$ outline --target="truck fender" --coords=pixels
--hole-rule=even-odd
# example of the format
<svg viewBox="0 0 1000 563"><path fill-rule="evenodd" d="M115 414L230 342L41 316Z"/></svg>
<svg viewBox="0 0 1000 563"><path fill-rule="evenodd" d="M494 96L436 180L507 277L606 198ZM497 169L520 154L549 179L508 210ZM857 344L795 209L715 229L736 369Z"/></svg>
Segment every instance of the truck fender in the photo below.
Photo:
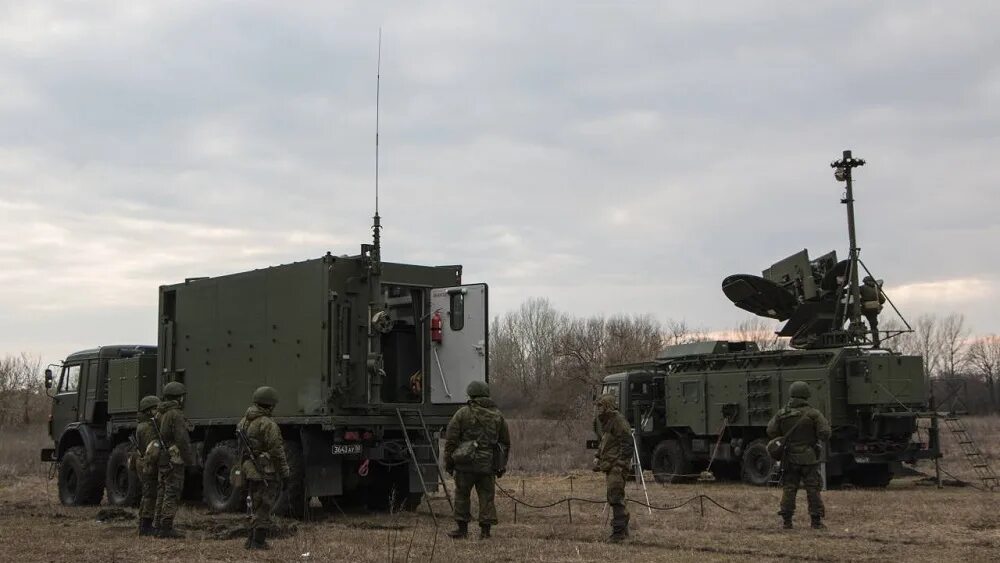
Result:
<svg viewBox="0 0 1000 563"><path fill-rule="evenodd" d="M81 445L85 448L88 461L93 461L97 456L99 451L106 451L108 447L107 439L97 433L93 427L84 423L78 422L68 425L60 436L57 443L56 458L61 461L66 451L70 448L77 445Z"/></svg>

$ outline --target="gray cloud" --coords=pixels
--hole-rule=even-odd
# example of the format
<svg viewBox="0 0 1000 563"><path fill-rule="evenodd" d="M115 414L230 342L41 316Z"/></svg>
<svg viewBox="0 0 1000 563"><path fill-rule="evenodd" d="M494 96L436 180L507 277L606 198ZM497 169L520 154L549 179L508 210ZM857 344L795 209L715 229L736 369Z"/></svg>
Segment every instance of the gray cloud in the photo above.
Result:
<svg viewBox="0 0 1000 563"><path fill-rule="evenodd" d="M504 2L475 8L453 2L308 6L255 3L91 3L35 2L5 9L0 33L0 353L34 349L52 359L74 348L115 341L154 340L156 286L196 275L212 275L333 253L353 253L367 237L372 205L375 37L383 25L382 202L387 260L465 264L467 280L491 282L494 313L515 307L526 297L542 295L573 313L649 312L721 329L743 318L718 291L721 278L732 272L755 272L798 249L847 251L840 189L826 164L847 147L870 161L858 174L859 227L864 257L912 312L962 310L978 332L998 332L997 198L1000 110L999 11L993 4L765 2L718 6L695 3L600 4Z"/></svg>

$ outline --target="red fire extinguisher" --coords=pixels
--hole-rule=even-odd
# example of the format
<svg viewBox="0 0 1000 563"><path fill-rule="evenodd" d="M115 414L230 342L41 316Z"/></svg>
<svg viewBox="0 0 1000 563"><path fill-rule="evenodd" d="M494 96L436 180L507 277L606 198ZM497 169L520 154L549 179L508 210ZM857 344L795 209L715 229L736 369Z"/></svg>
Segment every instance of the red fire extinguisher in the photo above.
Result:
<svg viewBox="0 0 1000 563"><path fill-rule="evenodd" d="M431 341L437 343L442 343L442 320L440 311L435 311L431 319L430 329L431 331Z"/></svg>

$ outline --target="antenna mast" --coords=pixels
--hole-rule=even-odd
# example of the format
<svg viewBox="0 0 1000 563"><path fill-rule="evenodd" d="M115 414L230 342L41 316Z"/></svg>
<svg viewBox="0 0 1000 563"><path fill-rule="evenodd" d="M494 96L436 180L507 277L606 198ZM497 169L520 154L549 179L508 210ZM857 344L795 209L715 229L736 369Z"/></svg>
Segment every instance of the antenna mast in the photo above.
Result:
<svg viewBox="0 0 1000 563"><path fill-rule="evenodd" d="M850 278L849 283L849 304L848 308L850 321L848 331L853 339L862 339L867 330L861 320L860 290L858 277L859 257L860 250L857 245L856 237L852 174L852 170L865 164L863 159L852 157L852 150L843 150L842 160L834 161L831 165L835 170L835 178L846 183L845 197L840 202L846 205L850 246L849 263Z"/></svg>
<svg viewBox="0 0 1000 563"><path fill-rule="evenodd" d="M376 273L380 273L381 266L380 245L380 232L381 228L379 210L379 151L380 83L381 45L382 31L380 26L378 37L377 77L376 84L376 120L375 143L375 214L373 218L373 239L372 260Z"/></svg>

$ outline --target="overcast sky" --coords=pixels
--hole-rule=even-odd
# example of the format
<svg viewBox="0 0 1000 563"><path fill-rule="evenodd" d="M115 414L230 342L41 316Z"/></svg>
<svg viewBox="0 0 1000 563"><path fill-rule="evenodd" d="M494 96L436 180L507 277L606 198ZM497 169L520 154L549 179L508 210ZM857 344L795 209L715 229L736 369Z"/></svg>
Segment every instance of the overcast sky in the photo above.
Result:
<svg viewBox="0 0 1000 563"><path fill-rule="evenodd" d="M574 314L649 313L712 329L728 328L746 317L719 290L723 276L757 272L801 248L847 255L845 212L829 164L847 147L869 163L857 172L858 230L862 256L910 318L925 312L963 312L975 332L1000 332L1000 202L1000 5L994 2L736 2L604 3L554 2L441 3L63 2L1 0L0 5L0 355L28 350L51 362L78 348L121 342L155 343L157 285L321 256L354 252L368 239L373 193L377 29L382 26L381 177L385 259L430 264L464 263L466 282L488 281L493 314L513 309L530 296L548 297L556 307Z"/></svg>

